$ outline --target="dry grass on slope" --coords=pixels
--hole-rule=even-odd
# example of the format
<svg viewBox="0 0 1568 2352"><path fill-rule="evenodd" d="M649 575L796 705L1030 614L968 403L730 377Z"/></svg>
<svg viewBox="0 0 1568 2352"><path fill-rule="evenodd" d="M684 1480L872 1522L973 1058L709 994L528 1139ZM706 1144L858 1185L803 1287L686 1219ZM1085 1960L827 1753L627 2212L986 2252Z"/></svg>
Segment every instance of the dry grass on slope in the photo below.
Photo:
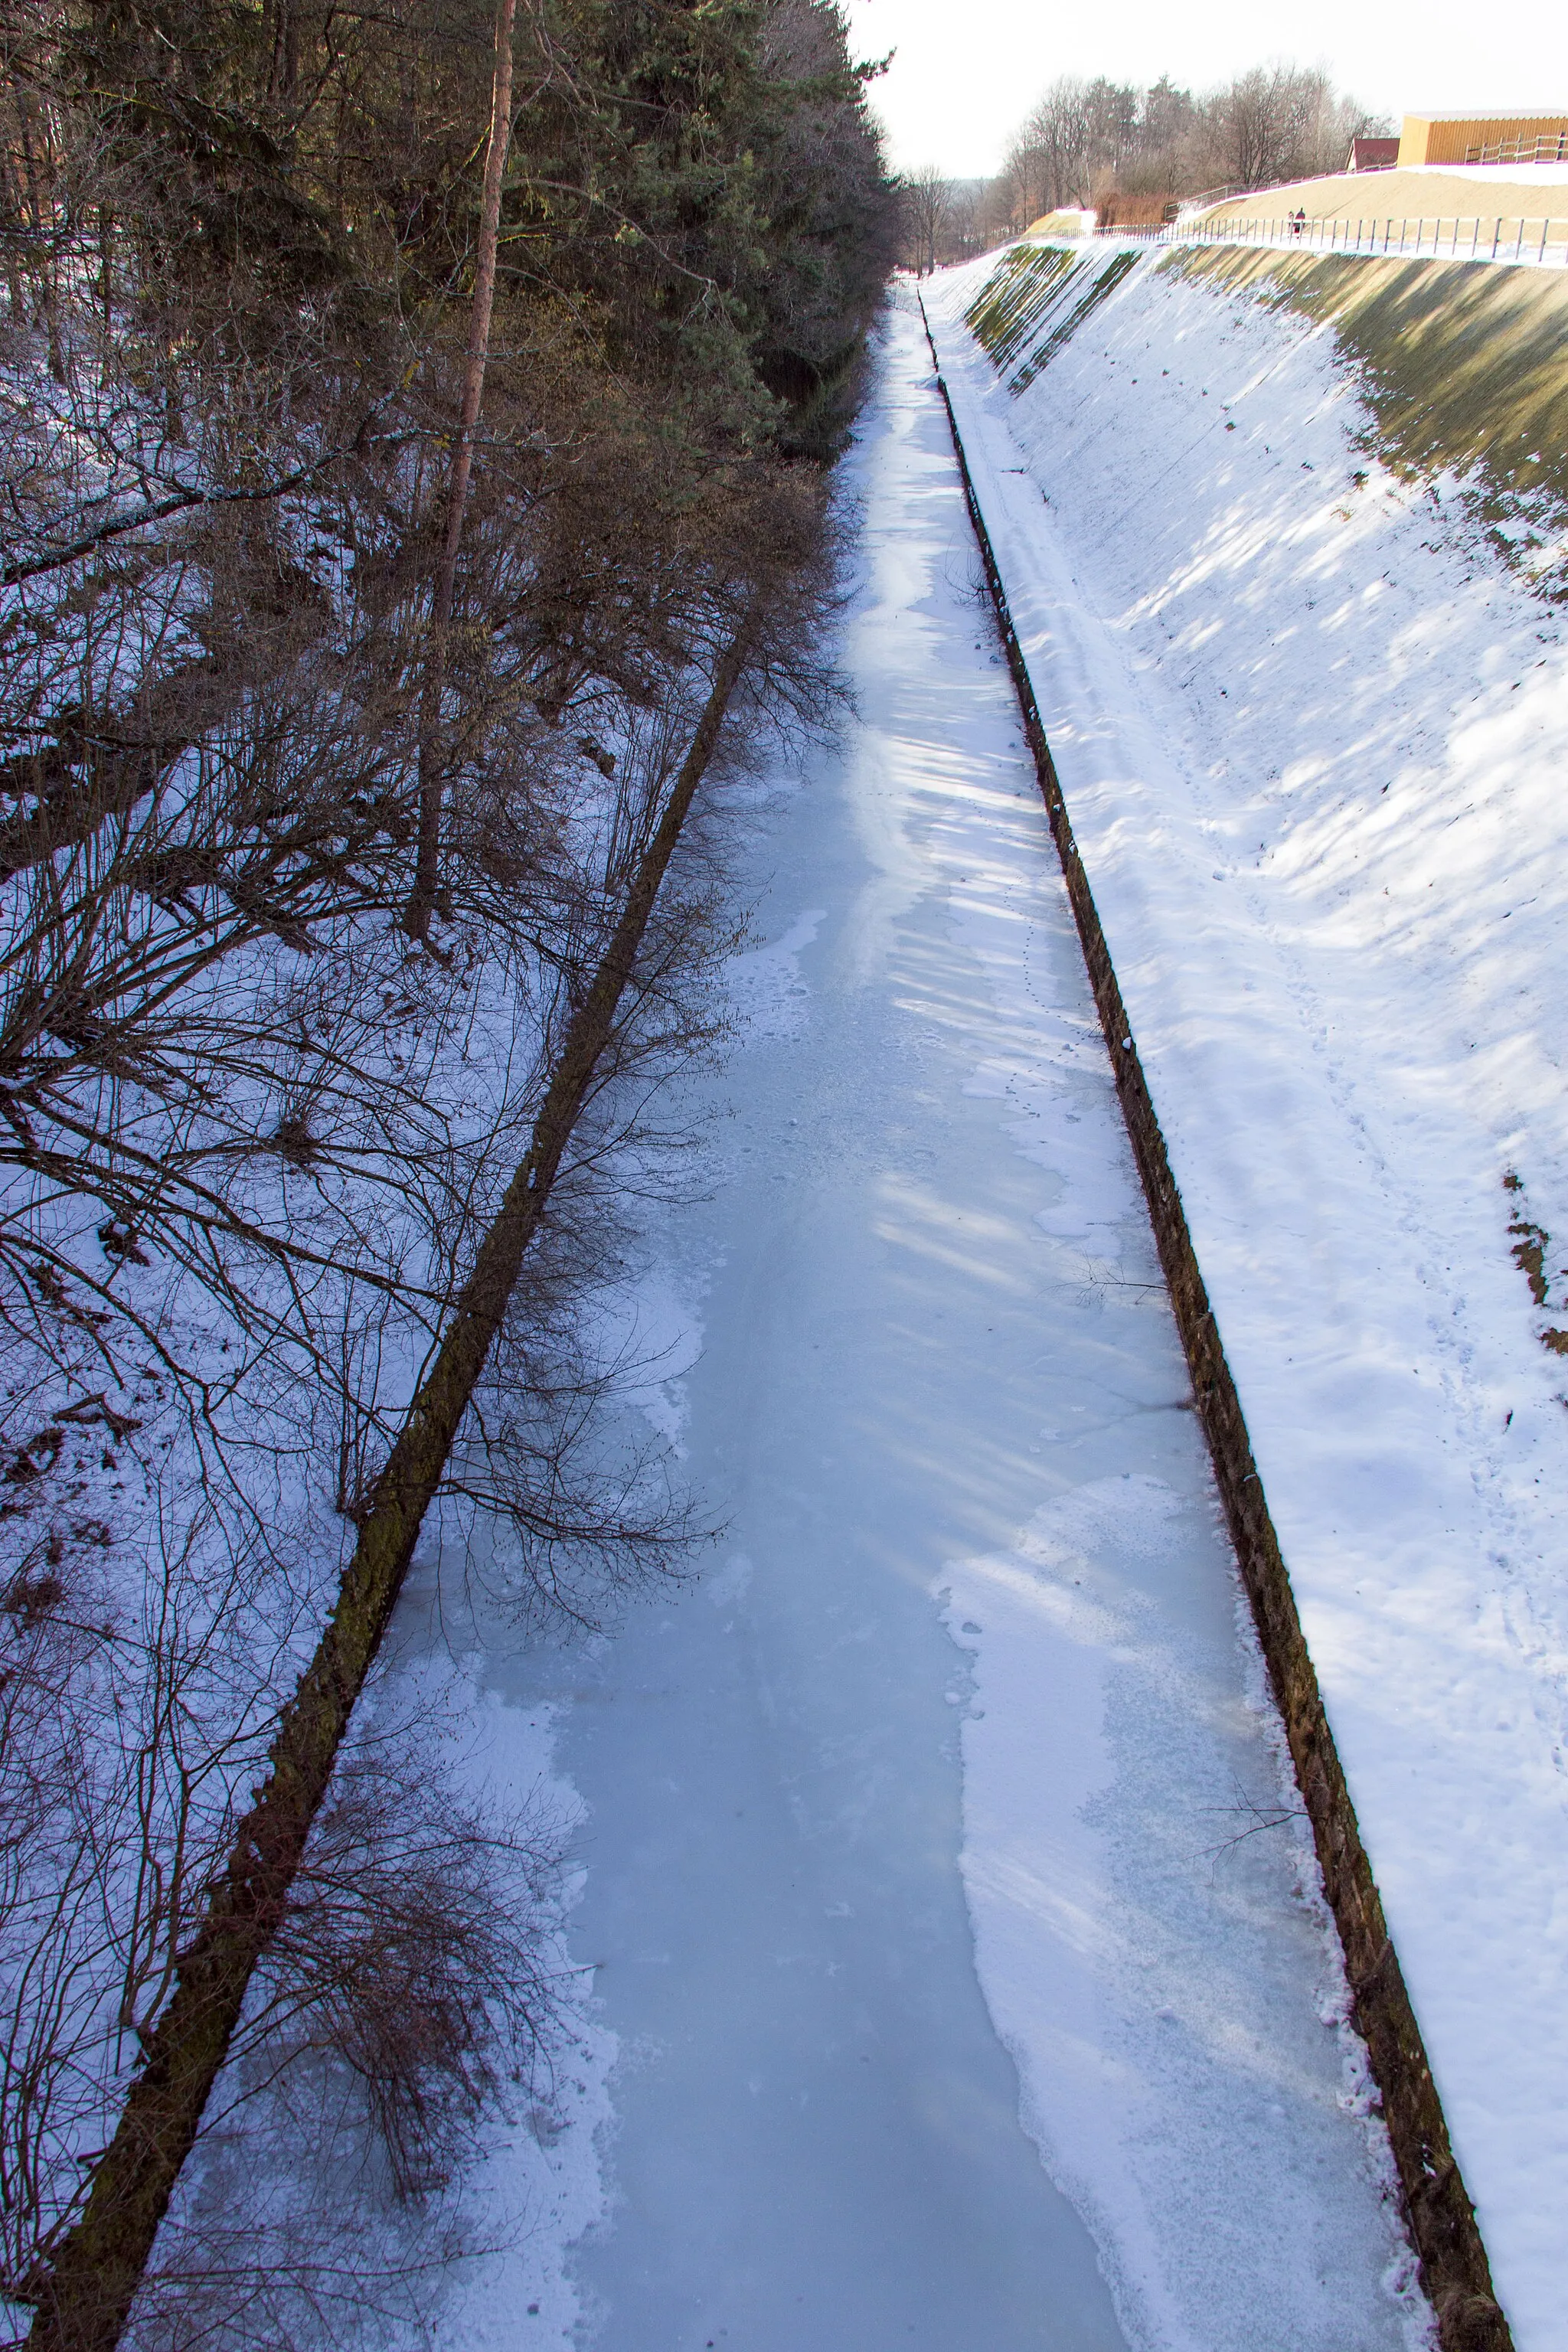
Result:
<svg viewBox="0 0 1568 2352"><path fill-rule="evenodd" d="M1160 266L1166 271L1231 295L1248 293L1331 326L1340 347L1360 365L1379 455L1412 479L1453 474L1473 493L1476 513L1508 556L1545 594L1568 596L1568 274L1462 263L1204 247L1176 250Z"/></svg>
<svg viewBox="0 0 1568 2352"><path fill-rule="evenodd" d="M1524 221L1568 218L1568 181L1512 179L1489 169L1483 172L1387 171L1336 173L1248 192L1212 206L1204 215L1208 220L1281 219L1302 210L1310 219L1417 219Z"/></svg>

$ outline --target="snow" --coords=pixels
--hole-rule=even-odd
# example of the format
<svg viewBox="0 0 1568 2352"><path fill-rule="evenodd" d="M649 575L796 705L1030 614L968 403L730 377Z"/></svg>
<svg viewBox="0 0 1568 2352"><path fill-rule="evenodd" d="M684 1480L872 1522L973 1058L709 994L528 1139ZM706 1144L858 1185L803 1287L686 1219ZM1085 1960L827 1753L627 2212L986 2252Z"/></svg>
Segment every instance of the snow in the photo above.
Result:
<svg viewBox="0 0 1568 2352"><path fill-rule="evenodd" d="M318 1098L338 1113L341 1160L324 1173L253 1151L226 1197L258 1227L317 1255L289 1273L239 1264L251 1301L296 1309L284 1339L223 1304L167 1247L178 1204L147 1250L116 1260L102 1243L103 1202L11 1168L3 1185L5 1216L79 1280L48 1351L18 1324L8 1334L2 1419L12 1445L53 1429L56 1449L5 1511L9 1573L23 1578L41 1558L63 1560L78 1645L70 1671L53 1668L11 1727L50 1805L35 1799L0 1939L0 1978L20 2021L4 2117L13 2154L36 2134L45 2193L75 2196L83 2148L106 2140L138 2046L120 2012L129 1987L144 2024L166 1991L162 1961L189 1925L170 1891L183 1885L176 1856L225 1851L237 1799L255 1784L279 1706L319 1639L353 1528L332 1504L343 1417L309 1349L334 1326L361 1355L359 1395L388 1412L410 1391L429 1336L424 1301L376 1310L355 1275L390 1264L443 1274L443 1252L462 1246L461 1207L430 1148L468 1149L492 1191L514 1140L542 1025L521 976L497 960L421 987L405 972L405 946L346 922L307 960L239 950L184 992L171 1096L216 1035L229 1040L221 1099L175 1123L192 1163L276 1124L262 1092L268 1045L244 1053L258 1005L333 1023L331 1040L356 1077L352 1106L339 1080L318 1085ZM169 1102L149 1085L121 1097L118 1135L173 1167ZM49 2051L43 2095L24 2095L23 2050ZM308 1062L279 1017L281 1080ZM392 1069L401 1064L412 1083L399 1101ZM56 1774L53 1757L83 1759Z"/></svg>
<svg viewBox="0 0 1568 2352"><path fill-rule="evenodd" d="M596 2017L580 2011L570 2018L570 2034L556 2055L552 2095L488 2122L466 2222L476 2245L506 2247L504 2258L470 2261L463 2280L464 2342L476 2347L570 2343L584 2315L582 2297L567 2269L566 2252L605 2213L605 2192L595 2139L613 2120L608 2083L618 2054L616 2037ZM506 1706L493 1690L483 1696L469 1685L469 1717L479 1733L470 1752L469 1773L493 1800L547 1807L565 1824L578 1816L576 1794L555 1771L556 1708ZM568 1915L581 1893L581 1870L563 1891ZM560 1965L568 1979L576 1972L563 1946ZM501 1639L500 1627L489 1627L490 1641Z"/></svg>
<svg viewBox="0 0 1568 2352"><path fill-rule="evenodd" d="M611 2119L608 2082L618 2053L615 2035L593 2014L587 1974L567 1953L564 1928L582 1887L582 1869L556 1865L582 1822L579 1801L553 1768L557 1709L548 1705L510 1706L483 1686L483 1652L504 1647L508 1627L494 1612L465 1612L425 1576L406 1594L392 1652L355 1710L355 1743L416 1759L456 1804L481 1790L489 1832L519 1832L541 1858L528 1912L541 1969L552 1981L555 2012L471 2118L473 2167L454 2190L404 2203L368 2179L363 2126L342 2075L300 2081L275 2073L276 2044L249 2060L231 2053L209 2100L202 2135L182 2171L153 2273L195 2284L195 2299L175 2292L174 2327L202 2316L199 2279L222 2250L245 2265L252 2342L270 2320L280 2340L295 2341L302 2312L353 2304L358 2323L331 2335L331 2342L427 2341L430 2308L449 2279L461 2279L467 2344L497 2347L519 2341L519 2317L541 2324L521 2340L568 2343L584 2319L582 2298L565 2266L566 2250L605 2210L595 2137ZM161 2347L170 2342L170 2309L155 2294L133 2323L132 2342ZM476 1641L469 1654L454 1654L431 1631L441 1621ZM216 2335L234 2341L232 2316ZM514 1879L510 1899L530 1899Z"/></svg>
<svg viewBox="0 0 1568 2352"><path fill-rule="evenodd" d="M965 1876L987 1998L1023 2076L1025 2120L1052 2171L1100 2221L1100 2236L1131 2341L1193 2352L1244 2352L1262 2342L1327 2347L1387 2340L1352 2314L1320 2268L1322 2212L1300 2209L1300 2171L1343 2165L1342 2109L1368 2107L1363 2059L1347 2034L1342 2083L1330 2088L1317 2050L1321 2021L1289 1998L1302 1955L1279 1938L1274 1855L1255 1853L1251 1840L1279 1838L1309 1895L1315 1881L1309 1833L1283 1759L1273 1786L1258 1768L1258 1729L1268 1720L1260 1658L1243 1697L1235 1687L1236 1632L1212 1587L1213 1530L1161 1479L1129 1474L1090 1481L1040 1509L1011 1551L963 1563L951 1582L950 1630L975 1656L974 1704L964 1725ZM1323 1931L1321 2021L1341 2015ZM1269 2146L1289 2121L1296 2164L1269 2161ZM1386 2283L1395 2292L1414 2267L1395 2255ZM1419 2310L1411 2301L1408 2341L1426 2340Z"/></svg>
<svg viewBox="0 0 1568 2352"><path fill-rule="evenodd" d="M807 989L799 967L802 952L812 945L826 910L810 908L800 915L779 941L741 952L729 960L726 975L732 1018L741 1034L748 1038L797 1035L804 1024Z"/></svg>
<svg viewBox="0 0 1568 2352"><path fill-rule="evenodd" d="M1288 310L1191 284L1147 257L1016 401L961 322L985 267L948 274L926 296L944 371L1231 1367L1390 1926L1520 2352L1563 2346L1563 2213L1568 2202L1568 1819L1564 1777L1568 1457L1562 1360L1541 1343L1563 1308L1568 1141L1562 1049L1568 697L1562 617L1472 520L1469 483L1400 479L1377 460L1373 423L1330 335ZM1511 1252L1524 1223L1551 1234L1539 1312Z"/></svg>
<svg viewBox="0 0 1568 2352"><path fill-rule="evenodd" d="M2 909L10 935L13 1146L1 1186L13 1280L0 1402L8 1466L5 1564L9 1798L26 1809L0 1935L0 1982L14 2011L0 2125L10 2178L37 2187L5 2200L6 2256L19 2274L81 2188L83 2153L106 2140L140 2045L168 1990L170 1963L333 1601L360 1488L414 1391L444 1305L523 1149L560 1004L545 872L559 858L559 919L582 953L595 872L625 849L616 802L644 777L655 724L603 686L577 711L615 751L613 787L593 739L566 727L533 761L542 934L524 940L460 898L438 957L415 960L365 875L288 901L309 937L256 916L257 814L230 758L187 752L113 835L39 866L13 841ZM147 539L131 575L82 593L79 571L51 569L0 596L14 753L49 743L48 710L178 673L205 575L179 530ZM58 546L88 505L138 512L148 479L201 481L211 454L170 448L163 401L126 395L89 366L58 385L27 338L0 363L0 419L31 465L23 536ZM136 1044L110 1076L48 1023L22 975L42 952L78 970L81 997ZM279 507L279 527L353 641L357 576L329 501L303 495ZM319 725L321 759L344 742L341 667L324 640L316 670L303 653L289 727ZM679 1439L650 1300L637 1400L659 1436ZM179 870L195 840L202 893L147 894L146 873ZM292 1255L251 1247L247 1233L269 1235ZM315 775L301 731L288 756Z"/></svg>
<svg viewBox="0 0 1568 2352"><path fill-rule="evenodd" d="M706 1182L645 1213L629 1316L668 1351L663 1402L721 1538L687 1587L635 1599L609 1635L520 1644L492 1627L470 1666L501 1717L551 1728L552 1780L584 1810L572 1956L595 1972L594 2029L616 2040L608 2117L592 2073L563 2135L576 2167L595 2133L600 2168L486 2267L454 2278L432 2331L441 2346L742 2346L751 2352L1247 2347L1248 2352L1397 2352L1425 2340L1376 2116L1249 1635L1044 812L976 586L974 552L915 316L896 313L849 473L863 510L844 659L858 701L846 739L731 803L739 889L754 904L753 944L731 967L733 1045L671 1108L702 1126ZM501 2156L479 2165L473 2196L487 2216L531 2193Z"/></svg>
<svg viewBox="0 0 1568 2352"><path fill-rule="evenodd" d="M1402 171L1475 180L1484 185L1515 182L1531 185L1568 184L1568 163L1504 163L1481 165L1458 163L1413 163L1396 166Z"/></svg>

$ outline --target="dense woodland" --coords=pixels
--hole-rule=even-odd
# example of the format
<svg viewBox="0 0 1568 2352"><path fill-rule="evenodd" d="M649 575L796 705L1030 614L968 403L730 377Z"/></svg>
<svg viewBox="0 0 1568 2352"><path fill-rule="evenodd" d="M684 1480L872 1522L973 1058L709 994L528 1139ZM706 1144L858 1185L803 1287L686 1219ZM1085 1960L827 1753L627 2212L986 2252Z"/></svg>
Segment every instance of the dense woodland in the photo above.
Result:
<svg viewBox="0 0 1568 2352"><path fill-rule="evenodd" d="M366 1511L387 1446L510 1174L717 674L736 675L719 770L777 729L820 724L835 696L816 645L834 583L830 468L855 414L868 334L900 232L898 206L832 0L5 0L0 139L0 419L5 476L0 641L0 2286L24 2335L67 2236ZM446 1772L441 1736L378 1700L363 1711L229 2059L214 2147L254 2102L246 2198L185 2193L165 2224L128 2339L147 2347L335 2339L412 2304L462 2242L460 2152L485 2105L542 2098L570 2035L549 1958L561 1837L548 1820L496 1817ZM659 1179L656 1083L713 1034L710 965L727 943L721 825L709 823L682 856L448 1478L450 1524L484 1524L488 1603L591 1625L618 1588L679 1565L695 1526L664 1465L622 1444L595 1297L615 1270L620 1197ZM288 2157L269 2203L256 2157L270 2131Z"/></svg>

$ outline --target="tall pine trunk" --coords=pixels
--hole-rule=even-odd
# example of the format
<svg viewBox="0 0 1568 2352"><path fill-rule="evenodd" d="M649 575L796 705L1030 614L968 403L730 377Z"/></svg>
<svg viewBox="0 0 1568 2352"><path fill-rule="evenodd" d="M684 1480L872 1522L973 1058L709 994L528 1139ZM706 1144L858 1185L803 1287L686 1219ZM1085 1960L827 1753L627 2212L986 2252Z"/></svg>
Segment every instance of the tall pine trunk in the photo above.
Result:
<svg viewBox="0 0 1568 2352"><path fill-rule="evenodd" d="M416 876L403 921L411 939L426 938L437 891L445 766L442 713L447 668L447 649L472 462L474 436L482 398L493 307L501 195L511 127L512 36L516 0L498 0L492 103L460 414L447 487L446 521L434 600L419 716L419 813Z"/></svg>

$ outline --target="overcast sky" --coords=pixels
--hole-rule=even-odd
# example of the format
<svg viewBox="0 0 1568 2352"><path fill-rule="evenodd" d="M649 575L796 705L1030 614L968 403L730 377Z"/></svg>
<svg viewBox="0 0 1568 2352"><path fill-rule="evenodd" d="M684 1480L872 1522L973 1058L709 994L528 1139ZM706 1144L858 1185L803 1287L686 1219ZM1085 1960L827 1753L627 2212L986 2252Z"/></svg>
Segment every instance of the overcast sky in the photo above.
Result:
<svg viewBox="0 0 1568 2352"><path fill-rule="evenodd" d="M1012 131L1047 84L1061 72L1145 84L1165 72L1177 83L1200 89L1281 51L1300 64L1321 65L1352 94L1396 119L1405 110L1568 106L1568 11L1552 0L1533 0L1508 11L1507 38L1489 45L1470 0L1429 0L1418 10L1386 0L1326 0L1297 12L1294 31L1285 11L1261 11L1253 0L1209 0L1202 11L1123 0L1110 7L1053 6L1041 0L846 0L858 54L875 58L896 49L893 65L871 93L889 131L893 163L903 170L935 162L954 177L994 173Z"/></svg>

